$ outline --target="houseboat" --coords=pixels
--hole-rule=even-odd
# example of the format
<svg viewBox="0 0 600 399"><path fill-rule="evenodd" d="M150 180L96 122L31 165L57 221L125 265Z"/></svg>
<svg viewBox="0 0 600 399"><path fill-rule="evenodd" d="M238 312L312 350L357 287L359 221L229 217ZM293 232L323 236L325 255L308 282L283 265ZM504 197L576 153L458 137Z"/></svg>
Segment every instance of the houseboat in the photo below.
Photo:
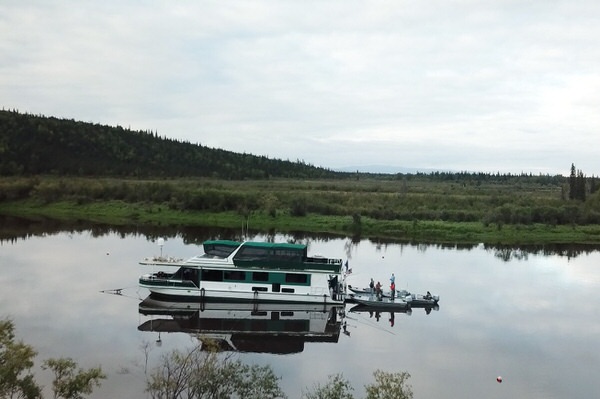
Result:
<svg viewBox="0 0 600 399"><path fill-rule="evenodd" d="M153 271L139 277L139 286L148 289L153 297L172 300L195 301L229 301L236 302L245 301L338 304L344 304L342 260L318 256L308 257L307 246L303 244L256 242L241 242L226 240L210 240L203 243L204 253L185 260L162 257L145 258L140 264L152 267Z"/></svg>

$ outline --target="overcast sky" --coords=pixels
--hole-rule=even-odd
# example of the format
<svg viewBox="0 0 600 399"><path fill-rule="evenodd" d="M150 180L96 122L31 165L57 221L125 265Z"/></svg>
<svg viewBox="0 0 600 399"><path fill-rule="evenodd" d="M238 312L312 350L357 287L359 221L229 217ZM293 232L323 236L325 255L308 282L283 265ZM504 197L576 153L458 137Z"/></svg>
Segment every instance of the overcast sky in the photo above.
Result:
<svg viewBox="0 0 600 399"><path fill-rule="evenodd" d="M106 1L49 1L1 0L0 5L0 106L11 110L154 131L160 135L222 149L308 163L333 169L349 166L361 169L374 165L430 170L558 174L568 175L572 162L587 175L600 175L600 0L525 0L255 1Z"/></svg>

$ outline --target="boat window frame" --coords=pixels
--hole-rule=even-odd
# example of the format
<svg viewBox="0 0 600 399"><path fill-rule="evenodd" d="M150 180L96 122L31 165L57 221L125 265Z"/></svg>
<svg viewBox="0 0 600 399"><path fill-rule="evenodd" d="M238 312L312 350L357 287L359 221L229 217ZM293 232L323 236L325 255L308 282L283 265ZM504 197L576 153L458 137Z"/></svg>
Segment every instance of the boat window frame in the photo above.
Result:
<svg viewBox="0 0 600 399"><path fill-rule="evenodd" d="M223 279L223 270L215 269L201 269L201 281L221 282L225 281Z"/></svg>
<svg viewBox="0 0 600 399"><path fill-rule="evenodd" d="M246 271L240 270L227 270L223 271L223 281L228 281L245 282L246 280Z"/></svg>
<svg viewBox="0 0 600 399"><path fill-rule="evenodd" d="M268 283L270 279L270 272L254 271L252 273L252 282L261 282ZM264 278L263 280L263 276L264 274ZM256 278L259 277L261 278Z"/></svg>
<svg viewBox="0 0 600 399"><path fill-rule="evenodd" d="M309 274L303 273L285 273L285 283L288 284L295 284L304 285L309 284L310 280L309 278Z"/></svg>

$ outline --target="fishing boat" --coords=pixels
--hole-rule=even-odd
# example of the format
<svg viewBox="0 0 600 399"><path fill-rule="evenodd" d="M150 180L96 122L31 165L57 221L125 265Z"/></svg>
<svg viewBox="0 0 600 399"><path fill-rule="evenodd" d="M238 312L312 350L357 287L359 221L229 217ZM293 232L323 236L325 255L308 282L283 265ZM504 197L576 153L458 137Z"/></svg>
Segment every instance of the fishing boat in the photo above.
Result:
<svg viewBox="0 0 600 399"><path fill-rule="evenodd" d="M432 295L428 290L426 294L415 294L405 290L396 290L393 297L402 299L411 302L411 306L416 307L432 307L438 304L439 300L439 295ZM366 296L373 295L369 288L356 288L349 285L347 289L351 292L350 296L351 300L356 296ZM391 291L382 291L380 295L384 298L392 298Z"/></svg>
<svg viewBox="0 0 600 399"><path fill-rule="evenodd" d="M143 259L140 264L152 267L155 271L139 276L139 286L148 289L153 296L172 300L213 301L231 301L312 303L343 304L344 300L342 268L342 260L317 256L308 256L307 244L255 242L242 242L227 240L210 240L203 243L204 253L185 260L161 256Z"/></svg>
<svg viewBox="0 0 600 399"><path fill-rule="evenodd" d="M398 296L404 299L410 298L410 302L412 307L434 307L438 305L439 299L439 295L432 295L429 291L425 294L412 294L406 291L398 291Z"/></svg>
<svg viewBox="0 0 600 399"><path fill-rule="evenodd" d="M325 342L336 343L339 339L343 314L343 307L339 305L331 305L303 303L223 302L173 302L156 299L151 295L139 303L139 314L150 318L138 326L139 331L160 333L187 333L199 338L202 349L210 350L215 349L223 351L287 354L302 352L306 343Z"/></svg>

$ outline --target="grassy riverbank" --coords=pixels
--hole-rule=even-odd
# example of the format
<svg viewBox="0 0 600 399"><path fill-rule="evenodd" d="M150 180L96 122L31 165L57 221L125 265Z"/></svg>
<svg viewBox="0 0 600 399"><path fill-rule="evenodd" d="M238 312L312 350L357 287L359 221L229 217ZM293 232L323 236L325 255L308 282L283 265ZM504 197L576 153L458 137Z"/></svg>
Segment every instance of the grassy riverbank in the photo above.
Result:
<svg viewBox="0 0 600 399"><path fill-rule="evenodd" d="M0 213L26 217L46 217L61 220L83 220L118 225L143 224L154 225L203 226L241 228L244 222L252 229L264 231L274 230L282 232L292 232L297 231L346 235L367 238L373 238L430 243L459 243L470 244L477 243L500 244L538 244L561 243L594 244L600 243L600 225L572 226L559 225L551 226L543 224L517 225L486 224L479 222L470 222L379 220L362 216L358 225L355 217L309 214L302 216L294 216L283 213L273 216L260 211L249 212L246 219L236 211L215 212L175 210L162 205L133 203L114 200L81 204L73 201L59 201L51 203L41 203L35 199L0 203Z"/></svg>

